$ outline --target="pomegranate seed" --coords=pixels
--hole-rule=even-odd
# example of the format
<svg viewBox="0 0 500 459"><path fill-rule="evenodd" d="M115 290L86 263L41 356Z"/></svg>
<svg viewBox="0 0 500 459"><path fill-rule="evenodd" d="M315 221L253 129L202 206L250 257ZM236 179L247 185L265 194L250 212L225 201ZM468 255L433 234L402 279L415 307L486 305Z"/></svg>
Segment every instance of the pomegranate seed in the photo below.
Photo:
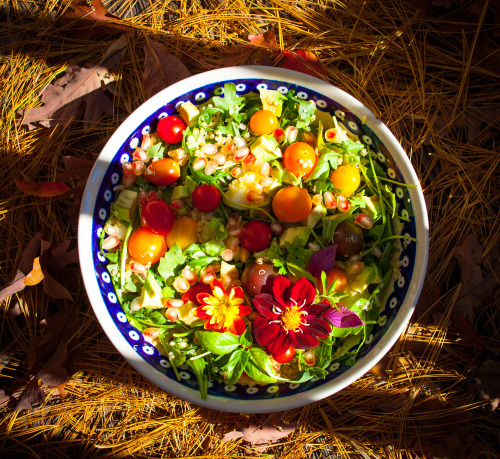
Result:
<svg viewBox="0 0 500 459"><path fill-rule="evenodd" d="M233 250L229 249L226 249L221 252L221 257L224 261L229 262L233 260L234 254Z"/></svg>
<svg viewBox="0 0 500 459"><path fill-rule="evenodd" d="M286 138L286 136L284 130L280 128L279 128L274 131L273 135L275 139L278 143L283 143Z"/></svg>
<svg viewBox="0 0 500 459"><path fill-rule="evenodd" d="M236 178L240 177L242 174L242 169L239 167L234 167L231 171L231 175Z"/></svg>
<svg viewBox="0 0 500 459"><path fill-rule="evenodd" d="M314 366L316 362L316 358L315 354L313 350L307 350L303 355L305 363L309 366Z"/></svg>
<svg viewBox="0 0 500 459"><path fill-rule="evenodd" d="M355 217L354 222L360 226L365 229L371 229L373 226L373 220L367 215L363 213L360 213Z"/></svg>
<svg viewBox="0 0 500 459"><path fill-rule="evenodd" d="M241 228L236 228L229 230L229 236L233 236L238 237L242 235L243 233L243 228L239 227Z"/></svg>
<svg viewBox="0 0 500 459"><path fill-rule="evenodd" d="M127 188L133 185L135 181L136 177L136 175L135 174L132 174L128 175L124 175L122 181L124 187Z"/></svg>
<svg viewBox="0 0 500 459"><path fill-rule="evenodd" d="M274 370L277 374L280 370L281 364L275 360L274 359L270 354L269 358L272 364Z"/></svg>
<svg viewBox="0 0 500 459"><path fill-rule="evenodd" d="M147 328L142 331L142 334L147 337L152 338L156 338L158 337L160 333L160 329L151 327L152 328Z"/></svg>
<svg viewBox="0 0 500 459"><path fill-rule="evenodd" d="M205 144L202 148L203 153L204 153L208 155L215 155L217 152L217 146L213 144Z"/></svg>
<svg viewBox="0 0 500 459"><path fill-rule="evenodd" d="M315 194L312 199L313 206L314 205L319 205L323 202L323 198L321 194Z"/></svg>
<svg viewBox="0 0 500 459"><path fill-rule="evenodd" d="M337 136L337 132L336 131L334 128L329 128L325 133L325 139L329 142L330 142L334 141Z"/></svg>
<svg viewBox="0 0 500 459"><path fill-rule="evenodd" d="M306 131L305 130L302 134L302 138L304 141L305 142L312 146L316 143L316 136L310 132Z"/></svg>
<svg viewBox="0 0 500 459"><path fill-rule="evenodd" d="M133 174L133 167L131 162L127 161L122 164L122 166L123 172L126 174Z"/></svg>
<svg viewBox="0 0 500 459"><path fill-rule="evenodd" d="M263 187L271 187L274 183L274 179L270 177L264 177L259 180L259 184Z"/></svg>
<svg viewBox="0 0 500 459"><path fill-rule="evenodd" d="M187 280L181 277L177 277L174 281L172 285L175 290L180 293L184 293L188 291L190 287L190 285Z"/></svg>
<svg viewBox="0 0 500 459"><path fill-rule="evenodd" d="M258 193L255 191L252 190L248 192L246 196L247 201L257 204L263 202L265 198L262 194Z"/></svg>
<svg viewBox="0 0 500 459"><path fill-rule="evenodd" d="M197 277L196 273L191 267L187 266L185 266L181 272L181 276L185 279L191 284L193 284L197 282Z"/></svg>
<svg viewBox="0 0 500 459"><path fill-rule="evenodd" d="M234 252L237 250L239 243L239 242L238 238L234 237L229 237L226 243L226 247Z"/></svg>
<svg viewBox="0 0 500 459"><path fill-rule="evenodd" d="M133 153L133 158L139 160L144 161L148 161L150 158L148 154L142 149L136 149Z"/></svg>
<svg viewBox="0 0 500 459"><path fill-rule="evenodd" d="M110 236L114 236L119 237L117 238L121 240L124 239L126 232L126 227L118 222L117 222L113 224L107 223L105 227L105 232Z"/></svg>
<svg viewBox="0 0 500 459"><path fill-rule="evenodd" d="M247 144L245 139L244 138L240 136L237 136L233 138L233 140L234 144L237 149L241 148L246 147Z"/></svg>
<svg viewBox="0 0 500 459"><path fill-rule="evenodd" d="M372 250L373 255L378 258L381 258L383 254L379 247L374 247Z"/></svg>
<svg viewBox="0 0 500 459"><path fill-rule="evenodd" d="M143 170L144 164L144 162L139 160L140 161L134 161L132 164L132 168L135 175L141 175Z"/></svg>
<svg viewBox="0 0 500 459"><path fill-rule="evenodd" d="M186 152L183 148L179 148L175 150L174 151L172 157L174 160L180 163L187 161L187 157Z"/></svg>
<svg viewBox="0 0 500 459"><path fill-rule="evenodd" d="M259 170L260 174L264 176L269 176L271 169L270 165L268 162L264 162L264 163L260 165Z"/></svg>
<svg viewBox="0 0 500 459"><path fill-rule="evenodd" d="M120 241L118 237L116 236L110 236L106 238L105 238L102 243L102 249L107 250L111 250L118 247L120 245Z"/></svg>
<svg viewBox="0 0 500 459"><path fill-rule="evenodd" d="M146 150L147 150L153 146L153 141L149 134L144 134L142 138L141 147L141 149Z"/></svg>
<svg viewBox="0 0 500 459"><path fill-rule="evenodd" d="M235 151L234 156L234 160L237 161L242 161L247 157L250 152L249 148L245 146L246 147L239 148Z"/></svg>
<svg viewBox="0 0 500 459"><path fill-rule="evenodd" d="M245 158L243 161L243 165L247 168L251 165L255 163L256 159L254 155L251 153L249 153Z"/></svg>
<svg viewBox="0 0 500 459"><path fill-rule="evenodd" d="M361 273L364 269L364 263L360 261L355 261L348 265L346 269L346 273L348 276L352 276Z"/></svg>
<svg viewBox="0 0 500 459"><path fill-rule="evenodd" d="M235 214L233 214L230 218L228 222L228 226L231 227L235 227L239 225L240 219L239 215Z"/></svg>
<svg viewBox="0 0 500 459"><path fill-rule="evenodd" d="M147 201L148 201L146 192L142 189L139 192L139 197L138 202L141 207L145 205Z"/></svg>
<svg viewBox="0 0 500 459"><path fill-rule="evenodd" d="M250 254L249 250L241 246L239 256L241 262L245 263L248 259Z"/></svg>
<svg viewBox="0 0 500 459"><path fill-rule="evenodd" d="M138 311L142 308L141 299L140 297L136 297L131 303L130 308L133 311Z"/></svg>
<svg viewBox="0 0 500 459"><path fill-rule="evenodd" d="M221 152L227 154L231 154L235 153L236 149L236 146L232 143L227 143L221 148Z"/></svg>
<svg viewBox="0 0 500 459"><path fill-rule="evenodd" d="M174 308L179 308L183 306L184 305L184 301L180 299L167 299L166 303L167 305L167 307Z"/></svg>
<svg viewBox="0 0 500 459"><path fill-rule="evenodd" d="M214 161L209 161L206 166L204 171L206 175L211 175L216 171L217 167L217 163Z"/></svg>
<svg viewBox="0 0 500 459"><path fill-rule="evenodd" d="M179 315L178 311L174 308L168 308L165 312L165 317L172 322L176 322L178 319Z"/></svg>
<svg viewBox="0 0 500 459"><path fill-rule="evenodd" d="M333 209L337 207L337 202L334 196L331 192L325 192L324 195L324 202L327 209Z"/></svg>
<svg viewBox="0 0 500 459"><path fill-rule="evenodd" d="M183 201L179 199L173 199L170 204L172 208L176 209L180 209L184 208L184 204L185 205Z"/></svg>
<svg viewBox="0 0 500 459"><path fill-rule="evenodd" d="M206 284L210 284L215 278L215 275L211 273L204 274L201 278L202 283Z"/></svg>
<svg viewBox="0 0 500 459"><path fill-rule="evenodd" d="M347 198L342 195L338 195L340 196L337 196L337 206L340 212L345 212L349 211L350 207L351 207L350 203Z"/></svg>
<svg viewBox="0 0 500 459"><path fill-rule="evenodd" d="M298 129L294 126L289 126L286 130L286 137L288 141L288 142L292 143L296 141L298 133Z"/></svg>
<svg viewBox="0 0 500 459"><path fill-rule="evenodd" d="M133 261L130 264L130 270L133 272L143 274L143 273L147 273L148 268L144 265L140 263Z"/></svg>
<svg viewBox="0 0 500 459"><path fill-rule="evenodd" d="M198 158L194 161L193 165L193 169L196 170L200 170L205 167L205 166L207 162L205 158Z"/></svg>
<svg viewBox="0 0 500 459"><path fill-rule="evenodd" d="M355 254L350 256L349 257L349 261L353 261L351 262L357 261L361 261L362 258L360 254Z"/></svg>
<svg viewBox="0 0 500 459"><path fill-rule="evenodd" d="M273 233L277 235L281 235L284 231L284 226L281 224L277 222L272 222L270 226L270 228Z"/></svg>
<svg viewBox="0 0 500 459"><path fill-rule="evenodd" d="M225 155L221 153L219 153L214 156L214 161L219 165L221 165L225 164L227 159Z"/></svg>

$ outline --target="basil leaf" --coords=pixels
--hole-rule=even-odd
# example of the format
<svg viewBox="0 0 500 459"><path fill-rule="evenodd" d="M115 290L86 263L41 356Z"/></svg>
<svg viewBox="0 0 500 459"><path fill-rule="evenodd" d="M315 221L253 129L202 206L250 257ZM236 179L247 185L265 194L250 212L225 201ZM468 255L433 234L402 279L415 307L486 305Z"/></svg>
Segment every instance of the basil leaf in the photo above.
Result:
<svg viewBox="0 0 500 459"><path fill-rule="evenodd" d="M221 333L213 331L198 331L194 334L203 348L216 355L222 355L230 353L236 350L240 346L239 337L229 332Z"/></svg>
<svg viewBox="0 0 500 459"><path fill-rule="evenodd" d="M244 350L239 349L232 354L230 358L227 366L228 380L227 384L230 386L237 382L241 376L246 365L248 360L248 353L243 351Z"/></svg>
<svg viewBox="0 0 500 459"><path fill-rule="evenodd" d="M244 333L240 336L239 341L242 346L251 346L249 345L253 344L253 338L252 333L250 325L249 327L247 327Z"/></svg>
<svg viewBox="0 0 500 459"><path fill-rule="evenodd" d="M245 366L244 370L250 378L258 382L265 383L273 383L278 380L273 376L274 372L272 364L267 353L261 349L257 348L248 349L248 361Z"/></svg>

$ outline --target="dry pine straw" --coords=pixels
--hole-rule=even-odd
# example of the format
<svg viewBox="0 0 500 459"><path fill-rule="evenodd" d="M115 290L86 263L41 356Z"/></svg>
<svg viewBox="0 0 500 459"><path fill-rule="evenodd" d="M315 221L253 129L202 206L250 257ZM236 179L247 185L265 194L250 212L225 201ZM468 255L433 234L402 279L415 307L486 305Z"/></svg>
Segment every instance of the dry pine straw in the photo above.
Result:
<svg viewBox="0 0 500 459"><path fill-rule="evenodd" d="M495 423L477 397L466 389L465 374L473 363L482 359L480 351L448 325L460 291L453 251L471 231L477 235L486 253L493 252L499 241L498 123L499 104L491 96L499 93L499 59L494 46L494 7L498 2L474 2L466 8L459 0L449 11L431 5L447 2L356 1L180 1L114 2L114 15L136 14L123 22L129 26L129 42L114 97L115 112L94 129L85 131L78 122L51 130L26 131L15 126L16 111L36 102L38 92L68 63L96 62L114 38L97 32L90 38L70 38L71 30L54 26L53 17L64 9L64 2L3 2L5 24L0 31L1 121L0 139L4 181L0 182L0 235L1 285L11 280L26 244L40 227L48 227L55 243L75 236L74 201L60 201L24 196L13 184L13 179L52 180L63 170L61 156L97 153L125 116L146 99L141 84L144 35L166 43L194 74L215 66L230 45L246 42L246 36L275 27L280 47L313 50L326 65L330 81L364 102L388 125L410 156L428 200L431 231L429 266L425 292L438 288L446 301L440 302L440 313L429 321L416 314L407 332L378 367L342 392L311 406L271 415L272 423L296 422L299 428L267 452L246 451L244 442L221 442L222 434L261 418L207 410L169 396L136 373L117 353L96 324L77 269L68 269L65 279L80 309L80 329L72 343L80 342L80 369L65 387L68 395L62 399L55 389L46 389L47 401L34 412L2 410L0 449L7 455L78 457L104 456L167 457L332 457L333 451L340 457L429 457L461 451L465 458L469 447L481 457L493 457ZM23 375L30 339L40 333L39 324L50 305L38 289L32 288L20 297L23 312L14 320L8 312L18 301L17 296L3 303L1 323L2 359L7 359L6 374ZM499 356L499 339L489 339L487 353ZM420 312L432 307L439 297L425 296ZM485 309L486 320L494 320L493 310ZM70 186L79 182L77 178L68 180Z"/></svg>

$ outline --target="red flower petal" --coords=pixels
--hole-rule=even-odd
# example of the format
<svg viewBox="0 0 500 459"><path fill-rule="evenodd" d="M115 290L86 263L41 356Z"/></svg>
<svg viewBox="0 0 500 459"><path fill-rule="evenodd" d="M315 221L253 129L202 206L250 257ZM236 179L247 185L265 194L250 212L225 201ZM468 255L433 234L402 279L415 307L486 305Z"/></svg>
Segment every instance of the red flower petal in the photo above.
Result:
<svg viewBox="0 0 500 459"><path fill-rule="evenodd" d="M202 306L198 306L200 307L197 307L194 313L198 318L203 319L208 319L209 317L205 311L204 311Z"/></svg>
<svg viewBox="0 0 500 459"><path fill-rule="evenodd" d="M287 307L288 301L289 298L285 298L284 296L286 290L293 283L289 279L285 277L280 275L281 276L276 276L273 280L273 293L277 301L282 304L283 307Z"/></svg>
<svg viewBox="0 0 500 459"><path fill-rule="evenodd" d="M315 318L309 318L307 321L308 326L303 327L302 329L305 334L313 335L319 337L325 337L329 335L331 331L331 328L329 324L325 319Z"/></svg>
<svg viewBox="0 0 500 459"><path fill-rule="evenodd" d="M238 305L238 316L242 317L245 316L249 315L252 311L251 307L245 304L240 304L242 305Z"/></svg>
<svg viewBox="0 0 500 459"><path fill-rule="evenodd" d="M240 287L232 287L231 290L233 293L235 298L239 298L243 299L244 297L244 293L242 288Z"/></svg>
<svg viewBox="0 0 500 459"><path fill-rule="evenodd" d="M224 295L227 295L227 292L224 287L222 282L218 279L214 278L211 283L210 285L213 291L215 287L217 287L221 288L224 293Z"/></svg>
<svg viewBox="0 0 500 459"><path fill-rule="evenodd" d="M319 341L317 337L311 334L302 333L298 332L293 334L292 344L297 348L302 349L311 349L316 347L319 345Z"/></svg>
<svg viewBox="0 0 500 459"><path fill-rule="evenodd" d="M211 289L209 285L201 283L198 283L193 285L190 289L181 296L181 299L185 302L191 301L197 304L197 305L201 305L200 304L197 299L198 294L203 292L207 293L211 293Z"/></svg>
<svg viewBox="0 0 500 459"><path fill-rule="evenodd" d="M277 304L277 300L271 295L266 293L262 293L255 296L253 303L256 308L260 314L272 320L276 319L280 316L272 311L273 306L277 306L281 307L282 306Z"/></svg>
<svg viewBox="0 0 500 459"><path fill-rule="evenodd" d="M228 330L232 333L236 335L241 335L245 332L246 326L245 322L244 321L241 317L236 317L231 325Z"/></svg>
<svg viewBox="0 0 500 459"><path fill-rule="evenodd" d="M253 335L258 344L264 347L275 340L276 340L281 330L281 326L276 323L271 323L266 319L262 317L257 317L252 323L252 329Z"/></svg>
<svg viewBox="0 0 500 459"><path fill-rule="evenodd" d="M196 300L200 305L204 305L205 303L204 299L212 295L210 293L202 292L203 293L198 293L196 296Z"/></svg>
<svg viewBox="0 0 500 459"><path fill-rule="evenodd" d="M307 305L311 304L314 300L316 293L316 289L308 279L304 277L302 277L294 284L291 290L291 298L296 301L300 306L305 300L305 304Z"/></svg>
<svg viewBox="0 0 500 459"><path fill-rule="evenodd" d="M292 343L292 337L293 333L291 332L287 334L280 328L280 332L275 340L267 346L269 352L273 355L279 355L285 352L289 348Z"/></svg>

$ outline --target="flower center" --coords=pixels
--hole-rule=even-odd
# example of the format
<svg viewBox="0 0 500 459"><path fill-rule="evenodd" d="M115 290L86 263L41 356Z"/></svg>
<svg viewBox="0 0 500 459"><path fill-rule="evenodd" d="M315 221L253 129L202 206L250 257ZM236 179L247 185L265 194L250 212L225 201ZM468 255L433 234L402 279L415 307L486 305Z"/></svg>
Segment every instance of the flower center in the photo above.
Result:
<svg viewBox="0 0 500 459"><path fill-rule="evenodd" d="M283 327L287 330L297 330L302 323L302 316L305 315L305 312L300 310L297 306L292 306L284 311L281 316L281 322Z"/></svg>

